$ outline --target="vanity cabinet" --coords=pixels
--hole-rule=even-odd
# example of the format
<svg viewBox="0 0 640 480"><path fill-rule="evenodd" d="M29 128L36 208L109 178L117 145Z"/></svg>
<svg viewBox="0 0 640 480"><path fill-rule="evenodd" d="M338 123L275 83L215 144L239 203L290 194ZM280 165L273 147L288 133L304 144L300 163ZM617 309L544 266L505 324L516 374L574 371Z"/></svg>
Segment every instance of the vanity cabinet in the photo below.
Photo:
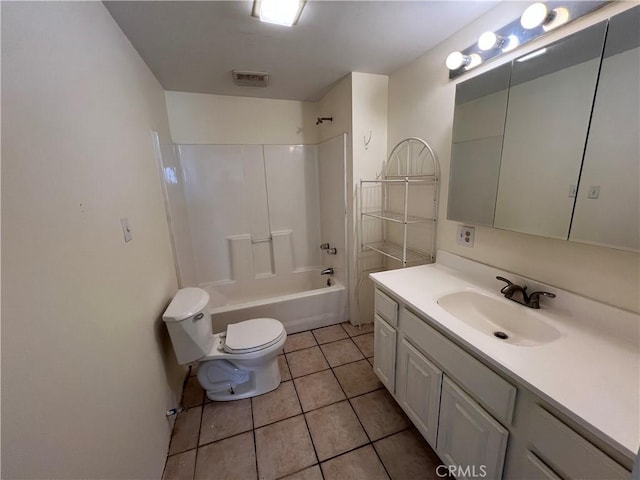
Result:
<svg viewBox="0 0 640 480"><path fill-rule="evenodd" d="M374 371L422 435L448 465L475 466L469 474L480 474L480 465L486 470L486 478L501 478L509 432L495 417L509 425L512 418L516 389L501 377L479 362L380 289L375 290L374 340L375 348Z"/></svg>
<svg viewBox="0 0 640 480"><path fill-rule="evenodd" d="M402 298L392 297L393 292L375 288L375 352L374 371L409 418L446 465L458 467L456 479L466 478L546 480L622 480L630 477L628 462L619 453L588 433L582 425L569 426L573 421L558 419L547 401L515 381L506 373L489 365L439 330L429 317L409 310Z"/></svg>
<svg viewBox="0 0 640 480"><path fill-rule="evenodd" d="M398 402L417 428L432 445L436 444L443 372L418 351L407 339L403 338L399 343L397 373L397 384L396 393Z"/></svg>
<svg viewBox="0 0 640 480"><path fill-rule="evenodd" d="M440 416L436 450L447 465L472 466L469 478L480 476L492 479L498 479L502 477L503 468L509 432L450 380L445 376L443 380L440 410ZM457 479L468 478L460 475Z"/></svg>

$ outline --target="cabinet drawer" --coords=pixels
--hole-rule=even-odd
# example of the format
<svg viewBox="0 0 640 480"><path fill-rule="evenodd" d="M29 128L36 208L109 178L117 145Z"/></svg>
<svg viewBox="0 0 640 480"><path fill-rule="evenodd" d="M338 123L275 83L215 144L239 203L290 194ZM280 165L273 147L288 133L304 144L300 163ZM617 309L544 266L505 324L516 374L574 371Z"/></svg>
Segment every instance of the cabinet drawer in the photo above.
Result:
<svg viewBox="0 0 640 480"><path fill-rule="evenodd" d="M460 348L421 319L402 307L400 311L400 330L418 347L432 359L444 367L446 373L451 375L456 381L460 385L498 419L509 425L512 418L517 389L497 374Z"/></svg>
<svg viewBox="0 0 640 480"><path fill-rule="evenodd" d="M587 480L591 479L596 480L606 479L610 480L625 479L630 478L630 472L609 457L569 427L543 409L538 407L533 414L530 433L530 442L539 457L567 480Z"/></svg>
<svg viewBox="0 0 640 480"><path fill-rule="evenodd" d="M531 452L528 452L525 462L523 475L522 478L529 480L562 480L555 473Z"/></svg>
<svg viewBox="0 0 640 480"><path fill-rule="evenodd" d="M378 289L375 289L375 313L390 324L395 327L397 326L398 305L395 301Z"/></svg>

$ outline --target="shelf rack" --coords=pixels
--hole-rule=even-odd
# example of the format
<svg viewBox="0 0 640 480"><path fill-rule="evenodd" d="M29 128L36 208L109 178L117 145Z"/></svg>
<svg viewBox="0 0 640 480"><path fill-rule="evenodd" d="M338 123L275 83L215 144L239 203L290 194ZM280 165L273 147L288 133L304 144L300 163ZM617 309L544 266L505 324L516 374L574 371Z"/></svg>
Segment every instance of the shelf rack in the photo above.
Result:
<svg viewBox="0 0 640 480"><path fill-rule="evenodd" d="M410 137L398 143L391 153L380 178L372 180L360 180L359 200L360 216L360 226L359 231L361 252L372 251L397 261L404 267L416 264L429 263L435 261L435 234L437 214L439 173L438 162L430 146L420 138ZM410 228L420 225L427 229L430 239L409 247L409 238ZM401 241L392 241L390 233L391 225L401 228ZM368 224L371 220L381 222L380 227L372 228Z"/></svg>

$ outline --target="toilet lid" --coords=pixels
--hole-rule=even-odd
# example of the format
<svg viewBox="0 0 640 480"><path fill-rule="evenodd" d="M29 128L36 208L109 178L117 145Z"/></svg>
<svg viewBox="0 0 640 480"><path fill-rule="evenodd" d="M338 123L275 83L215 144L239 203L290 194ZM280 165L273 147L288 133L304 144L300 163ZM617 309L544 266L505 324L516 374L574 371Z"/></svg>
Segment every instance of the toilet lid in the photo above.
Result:
<svg viewBox="0 0 640 480"><path fill-rule="evenodd" d="M234 353L247 353L263 349L274 344L286 334L282 323L277 320L270 318L259 318L228 325L226 335L224 348L227 352Z"/></svg>

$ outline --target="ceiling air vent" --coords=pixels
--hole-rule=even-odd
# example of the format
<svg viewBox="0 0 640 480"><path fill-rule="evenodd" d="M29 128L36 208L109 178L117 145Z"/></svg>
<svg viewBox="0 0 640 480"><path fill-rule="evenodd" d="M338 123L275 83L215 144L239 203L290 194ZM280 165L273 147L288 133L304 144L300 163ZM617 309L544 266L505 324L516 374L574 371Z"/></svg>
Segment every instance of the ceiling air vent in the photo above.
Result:
<svg viewBox="0 0 640 480"><path fill-rule="evenodd" d="M266 87L268 83L269 74L265 72L237 71L232 71L234 83L239 86L254 87Z"/></svg>

